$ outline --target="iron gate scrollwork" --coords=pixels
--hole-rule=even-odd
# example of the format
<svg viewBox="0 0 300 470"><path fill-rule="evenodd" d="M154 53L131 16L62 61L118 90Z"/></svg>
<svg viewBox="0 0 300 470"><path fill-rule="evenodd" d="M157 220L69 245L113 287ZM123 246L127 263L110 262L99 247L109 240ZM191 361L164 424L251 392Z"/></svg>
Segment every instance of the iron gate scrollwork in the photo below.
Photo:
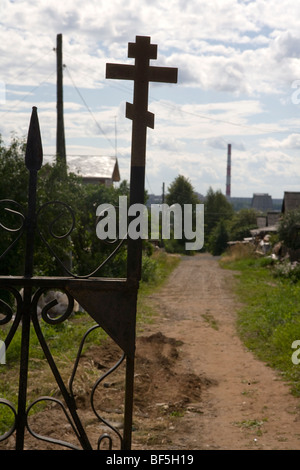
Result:
<svg viewBox="0 0 300 470"><path fill-rule="evenodd" d="M43 162L43 154L41 137L37 112L37 108L33 106L26 145L25 164L29 172L28 193L28 203L26 213L18 202L7 199L0 201L0 206L15 217L16 224L13 228L0 220L0 229L10 233L14 239L0 256L0 261L10 254L20 239L25 238L24 269L24 276L0 276L0 289L8 292L14 297L14 307L0 298L0 325L11 325L5 340L6 354L17 330L21 329L20 363L17 405L6 399L0 397L0 406L9 408L13 417L13 424L0 438L0 443L15 434L15 450L24 450L26 430L35 438L72 449L93 450L91 442L79 416L73 386L81 355L85 342L89 335L98 328L102 328L121 350L121 356L113 366L97 380L91 392L90 403L95 416L108 427L109 431L99 436L96 448L100 449L103 441L107 441L109 448L112 448L113 439L110 431L117 437L123 450L131 449L134 381L134 357L135 353L137 296L141 274L142 240L126 239L127 249L127 276L123 278L96 277L104 265L113 260L113 256L118 252L125 240L116 240L111 255L90 273L85 275L78 275L66 266L49 243L40 226L40 216L46 208L55 205L67 211L71 222L64 234L55 234L54 226L60 216L50 222L48 227L50 235L58 240L70 236L75 225L75 217L72 209L68 204L58 201L50 201L37 208L37 184L38 174ZM127 104L127 115L133 122L130 185L130 204L144 202L146 127L154 126L147 110L148 88L149 81L168 81L173 83L177 82L177 69L150 67L149 60L156 57L156 46L150 44L150 38L137 35L135 44L129 43L128 56L135 58L135 66L119 66L115 64L107 64L107 78L134 79L134 105ZM41 327L41 322L48 324L58 324L66 322L73 310L75 300L96 323L85 334L78 348L78 353L67 385L63 379L48 345ZM125 363L125 379L123 433L99 414L94 399L97 388L103 380ZM62 399L46 396L39 397L27 405L28 393L28 384L30 333L32 327L58 386ZM50 402L61 408L78 441L78 445L36 433L31 427L28 417L31 410L40 402ZM41 239L45 247L64 269L65 273L62 277L34 275L35 236ZM51 289L63 292L67 300L66 308L62 313L53 317L50 313L57 300L50 301L40 308L39 302L44 293Z"/></svg>

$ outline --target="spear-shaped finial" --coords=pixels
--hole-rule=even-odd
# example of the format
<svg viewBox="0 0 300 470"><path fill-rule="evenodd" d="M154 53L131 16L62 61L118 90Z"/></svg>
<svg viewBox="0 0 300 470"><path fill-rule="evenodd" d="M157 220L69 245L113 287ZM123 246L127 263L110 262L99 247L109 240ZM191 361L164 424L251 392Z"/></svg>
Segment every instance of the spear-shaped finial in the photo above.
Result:
<svg viewBox="0 0 300 470"><path fill-rule="evenodd" d="M25 163L28 170L38 170L41 168L43 160L43 153L41 137L39 124L37 112L37 108L33 106L31 117L28 134L27 141L25 159Z"/></svg>

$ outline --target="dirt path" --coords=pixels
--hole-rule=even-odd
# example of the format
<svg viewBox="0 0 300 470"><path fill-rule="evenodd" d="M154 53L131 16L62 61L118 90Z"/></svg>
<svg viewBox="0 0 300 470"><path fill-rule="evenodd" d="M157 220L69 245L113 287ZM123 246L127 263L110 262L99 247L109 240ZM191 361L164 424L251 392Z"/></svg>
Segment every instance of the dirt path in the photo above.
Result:
<svg viewBox="0 0 300 470"><path fill-rule="evenodd" d="M206 254L201 254L194 257L186 257L173 273L167 284L159 294L153 295L151 299L160 315L151 328L151 333L159 332L177 341L179 354L176 363L177 377L188 372L201 379L200 398L193 404L189 396L182 416L172 419L169 429L160 430L160 435L165 434L165 443L161 442L160 449L165 447L180 449L217 449L246 450L250 449L277 450L300 449L299 399L294 398L289 392L288 386L281 381L278 374L256 359L243 345L237 336L235 328L236 313L238 306L231 288L235 273L220 268L216 259ZM168 382L159 384L168 388ZM173 389L169 389L171 398Z"/></svg>
<svg viewBox="0 0 300 470"><path fill-rule="evenodd" d="M135 384L132 449L165 450L247 450L252 449L275 450L300 450L300 420L299 401L290 394L288 387L275 372L259 361L245 348L237 336L235 327L236 313L239 306L233 292L234 273L220 268L216 259L206 253L183 259L163 289L149 299L157 312L154 322L138 334L136 354ZM95 449L100 435L111 430L101 424L90 409L90 391L96 377L108 370L120 356L120 349L109 339L101 346L94 346L83 355L77 381L74 387L78 409L90 440ZM124 371L121 367L104 381L95 398L96 408L100 415L117 429L122 430L124 394ZM29 423L36 433L78 444L70 425L66 421L61 408L54 405L51 409L33 415ZM54 449L58 447L33 438L27 434L26 449ZM0 445L0 449L14 449L14 442L12 437ZM43 383L43 377L33 380L33 391L39 395L39 382ZM113 434L114 448L118 449L120 444L117 435ZM60 397L58 391L53 395Z"/></svg>

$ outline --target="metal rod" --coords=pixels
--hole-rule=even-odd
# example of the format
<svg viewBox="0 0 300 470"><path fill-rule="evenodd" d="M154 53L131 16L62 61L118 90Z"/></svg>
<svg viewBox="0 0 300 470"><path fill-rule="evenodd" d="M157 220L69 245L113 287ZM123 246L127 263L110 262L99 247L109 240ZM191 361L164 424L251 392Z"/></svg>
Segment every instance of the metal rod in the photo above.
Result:
<svg viewBox="0 0 300 470"><path fill-rule="evenodd" d="M33 272L34 239L36 224L36 202L37 180L37 172L41 165L42 161L42 150L40 133L36 107L33 107L29 128L25 160L26 165L29 171L28 198L28 204L27 217L25 222L26 228L25 266L24 273L25 278L32 278ZM27 393L28 371L29 352L30 338L30 314L32 290L32 285L24 286L24 292L22 314L22 326L21 349L19 381L19 387L16 434L16 450L22 450L24 446L24 440L26 421L26 409Z"/></svg>
<svg viewBox="0 0 300 470"><path fill-rule="evenodd" d="M66 163L65 135L64 126L63 86L63 70L62 47L62 34L57 34L57 45L56 49L57 63L57 127L56 148L57 158L59 158L62 162Z"/></svg>
<svg viewBox="0 0 300 470"><path fill-rule="evenodd" d="M124 422L124 430L122 446L122 450L131 450L132 432L133 407L134 385L134 356L126 356L126 366L125 389L125 399Z"/></svg>
<svg viewBox="0 0 300 470"><path fill-rule="evenodd" d="M16 450L22 450L24 446L24 440L26 421L26 409L27 393L28 371L29 351L30 339L30 311L32 291L32 287L27 285L24 289L22 316L22 327L21 350L19 381L18 407L17 416L16 439ZM37 171L33 170L31 172L30 170L28 203L27 230L25 264L25 277L31 277L33 274L33 263L34 243L35 221L36 193Z"/></svg>

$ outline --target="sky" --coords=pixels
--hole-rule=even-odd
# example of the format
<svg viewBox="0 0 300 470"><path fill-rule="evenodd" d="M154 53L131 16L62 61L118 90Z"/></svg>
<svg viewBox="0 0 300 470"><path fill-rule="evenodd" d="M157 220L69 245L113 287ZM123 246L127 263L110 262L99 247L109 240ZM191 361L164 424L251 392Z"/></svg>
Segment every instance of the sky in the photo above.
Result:
<svg viewBox="0 0 300 470"><path fill-rule="evenodd" d="M125 104L133 101L133 83L129 81L105 79L105 71L107 62L134 64L134 59L128 58L128 42L135 42L136 36L149 36L158 49L157 60L150 61L152 66L178 67L178 84L149 83L149 111L155 114L155 128L147 130L146 189L151 194L161 194L164 182L166 190L179 174L188 178L196 191L204 196L210 187L225 193L228 143L232 146L231 197L252 197L253 193L268 193L274 198L283 198L284 191L300 191L300 3L290 0L188 0L84 0L0 0L0 133L6 146L13 136L26 139L32 106L38 109L45 161L54 157L56 146L56 34L63 34L64 92L64 116L67 162L79 156L83 169L87 156L117 156L122 180L129 179L132 122L125 117Z"/></svg>

